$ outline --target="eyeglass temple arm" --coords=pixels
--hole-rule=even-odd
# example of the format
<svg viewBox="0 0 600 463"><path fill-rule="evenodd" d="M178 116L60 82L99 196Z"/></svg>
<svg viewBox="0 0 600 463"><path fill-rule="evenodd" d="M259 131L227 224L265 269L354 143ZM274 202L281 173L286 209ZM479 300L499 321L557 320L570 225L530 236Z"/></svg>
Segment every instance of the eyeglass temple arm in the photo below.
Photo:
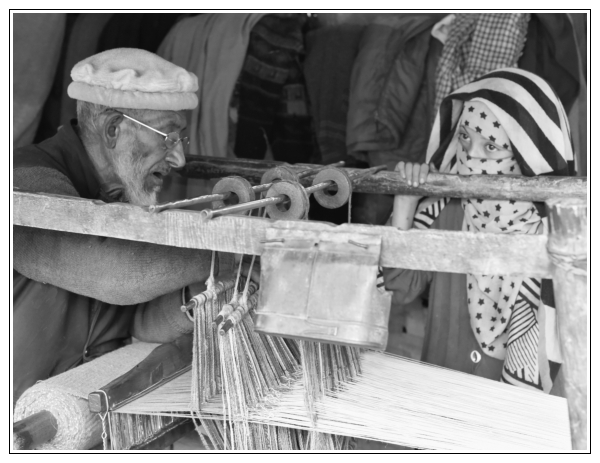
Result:
<svg viewBox="0 0 600 463"><path fill-rule="evenodd" d="M129 119L151 130L165 137L169 136L168 135L153 128L131 117L123 113L120 113L120 114Z"/></svg>

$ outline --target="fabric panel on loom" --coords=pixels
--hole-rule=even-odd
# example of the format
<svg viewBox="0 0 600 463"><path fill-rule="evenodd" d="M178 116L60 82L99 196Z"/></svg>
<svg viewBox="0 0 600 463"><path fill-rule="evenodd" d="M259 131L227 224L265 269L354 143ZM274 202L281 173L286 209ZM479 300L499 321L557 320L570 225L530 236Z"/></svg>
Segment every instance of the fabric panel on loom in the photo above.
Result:
<svg viewBox="0 0 600 463"><path fill-rule="evenodd" d="M307 87L309 93L311 114L317 138L321 161L324 165L348 159L346 144L346 128L350 94L350 80L354 61L358 53L358 48L364 27L360 25L342 25L340 26L322 27L308 33L306 38L307 46L307 54L304 69Z"/></svg>
<svg viewBox="0 0 600 463"><path fill-rule="evenodd" d="M302 30L307 18L305 14L270 14L262 18L254 27L251 33L246 56L239 80L239 103L236 132L235 155L243 158L264 159L270 148L274 159L293 163L309 161L312 153L310 122L307 112L305 90L302 73L299 63L304 51Z"/></svg>

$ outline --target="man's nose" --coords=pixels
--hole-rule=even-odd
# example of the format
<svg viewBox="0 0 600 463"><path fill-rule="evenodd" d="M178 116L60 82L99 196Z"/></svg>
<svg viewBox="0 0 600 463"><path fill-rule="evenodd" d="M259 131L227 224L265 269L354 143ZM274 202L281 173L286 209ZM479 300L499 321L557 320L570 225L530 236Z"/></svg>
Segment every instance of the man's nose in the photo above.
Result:
<svg viewBox="0 0 600 463"><path fill-rule="evenodd" d="M173 149L169 150L167 156L166 161L171 167L176 169L184 167L186 162L184 153L183 148L181 143L178 143Z"/></svg>

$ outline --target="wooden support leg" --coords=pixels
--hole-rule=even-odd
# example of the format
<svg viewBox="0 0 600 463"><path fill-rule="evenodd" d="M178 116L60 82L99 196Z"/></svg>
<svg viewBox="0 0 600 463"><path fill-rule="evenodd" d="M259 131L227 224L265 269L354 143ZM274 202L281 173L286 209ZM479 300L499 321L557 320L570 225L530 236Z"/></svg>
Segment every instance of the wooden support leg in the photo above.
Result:
<svg viewBox="0 0 600 463"><path fill-rule="evenodd" d="M587 417L588 354L587 339L588 315L587 290L587 205L585 200L576 199L548 200L550 228L548 251L553 263L553 283L563 360L562 368L565 380L565 388L568 402L572 444L573 450L584 450L588 448Z"/></svg>

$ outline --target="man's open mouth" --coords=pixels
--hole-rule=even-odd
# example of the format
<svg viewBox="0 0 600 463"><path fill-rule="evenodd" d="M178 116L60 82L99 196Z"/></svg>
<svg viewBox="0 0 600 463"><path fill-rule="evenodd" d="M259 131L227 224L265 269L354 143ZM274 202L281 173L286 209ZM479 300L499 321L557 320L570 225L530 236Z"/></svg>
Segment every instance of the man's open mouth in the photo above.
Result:
<svg viewBox="0 0 600 463"><path fill-rule="evenodd" d="M155 171L148 175L146 182L148 191L159 191L162 187L163 181L166 174L161 171Z"/></svg>

